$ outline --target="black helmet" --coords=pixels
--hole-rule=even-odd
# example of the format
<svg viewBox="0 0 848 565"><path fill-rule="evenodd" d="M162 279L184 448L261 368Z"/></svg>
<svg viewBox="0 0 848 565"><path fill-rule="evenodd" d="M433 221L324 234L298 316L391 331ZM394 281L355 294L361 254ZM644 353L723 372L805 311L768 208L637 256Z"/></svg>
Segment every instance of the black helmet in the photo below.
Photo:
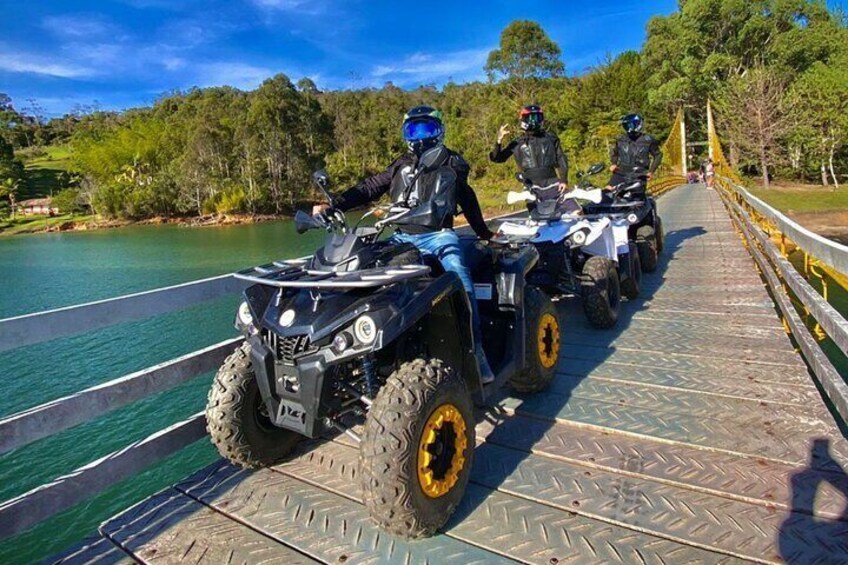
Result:
<svg viewBox="0 0 848 565"><path fill-rule="evenodd" d="M633 138L637 137L642 133L643 123L642 115L634 113L623 116L620 120L622 126L628 135Z"/></svg>
<svg viewBox="0 0 848 565"><path fill-rule="evenodd" d="M442 112L430 106L416 106L405 113L402 129L402 134L411 151L419 155L425 151L444 142L445 129L442 119Z"/></svg>
<svg viewBox="0 0 848 565"><path fill-rule="evenodd" d="M544 120L544 114L542 108L537 105L529 105L522 108L519 113L519 117L521 128L526 131L539 131L542 127Z"/></svg>

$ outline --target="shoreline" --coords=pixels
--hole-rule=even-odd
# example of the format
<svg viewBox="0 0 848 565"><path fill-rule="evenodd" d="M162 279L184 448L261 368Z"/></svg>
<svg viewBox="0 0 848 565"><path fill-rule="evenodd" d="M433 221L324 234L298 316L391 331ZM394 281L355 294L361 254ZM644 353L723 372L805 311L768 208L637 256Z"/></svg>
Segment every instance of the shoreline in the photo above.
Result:
<svg viewBox="0 0 848 565"><path fill-rule="evenodd" d="M28 230L24 224L20 229L10 233L6 230L0 230L0 237L13 237L19 235L31 235L35 234L76 232L102 230L127 227L155 225L175 225L188 228L213 227L252 224L282 220L292 220L294 215L244 214L225 214L223 215L210 215L187 217L154 217L141 220L101 219L93 219L89 217L61 219L57 218L55 223L49 225ZM50 220L45 217L38 217L39 220Z"/></svg>
<svg viewBox="0 0 848 565"><path fill-rule="evenodd" d="M291 214L224 214L187 217L155 217L142 220L129 220L77 219L70 218L63 221L58 221L54 224L30 230L22 229L8 234L6 230L0 231L0 238L37 234L91 231L137 226L172 225L189 228L215 227L252 224L293 219ZM835 211L833 212L816 212L788 213L790 217L808 229L822 236L847 246L848 243L848 211ZM502 207L490 207L483 210L485 217L490 218L512 211ZM466 225L464 218L458 216L456 226Z"/></svg>
<svg viewBox="0 0 848 565"><path fill-rule="evenodd" d="M80 232L139 226L172 225L189 228L215 227L253 224L276 221L293 221L294 214L224 214L183 217L156 217L139 220L120 220L92 219L91 217L69 218L62 220L60 215L53 224L28 230L23 224L20 229L10 233L6 230L0 230L0 238L36 234ZM484 216L489 217L511 212L503 207L491 207L483 210ZM455 225L459 226L467 224L461 215L457 220ZM49 219L40 215L36 221Z"/></svg>

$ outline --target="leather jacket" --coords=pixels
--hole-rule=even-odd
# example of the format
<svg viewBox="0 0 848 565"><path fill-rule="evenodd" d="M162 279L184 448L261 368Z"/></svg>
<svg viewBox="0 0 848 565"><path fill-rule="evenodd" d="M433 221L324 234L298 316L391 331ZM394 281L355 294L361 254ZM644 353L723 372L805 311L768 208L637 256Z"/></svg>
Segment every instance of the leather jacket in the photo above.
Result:
<svg viewBox="0 0 848 565"><path fill-rule="evenodd" d="M662 153L659 146L659 142L653 137L647 134L642 134L635 139L631 139L628 135L624 134L617 139L610 152L610 160L613 165L618 165L620 173L626 175L636 172L654 173L662 161Z"/></svg>
<svg viewBox="0 0 848 565"><path fill-rule="evenodd" d="M546 186L558 181L567 182L568 172L568 160L561 147L559 139L555 134L545 131L528 133L515 139L503 148L498 142L489 156L491 161L501 163L507 161L510 156L514 157L523 174L532 182L538 186ZM555 169L560 169L558 177Z"/></svg>
<svg viewBox="0 0 848 565"><path fill-rule="evenodd" d="M419 157L411 153L402 154L382 172L367 178L335 198L336 207L344 211L360 206L377 199L389 191L393 202L402 202L417 209L409 217L418 218L414 223L406 223L398 228L405 233L425 233L453 227L453 218L459 207L478 237L488 240L493 235L484 221L479 202L473 189L468 185L469 166L460 154L441 146L429 151L441 151L437 165L423 172L418 171Z"/></svg>

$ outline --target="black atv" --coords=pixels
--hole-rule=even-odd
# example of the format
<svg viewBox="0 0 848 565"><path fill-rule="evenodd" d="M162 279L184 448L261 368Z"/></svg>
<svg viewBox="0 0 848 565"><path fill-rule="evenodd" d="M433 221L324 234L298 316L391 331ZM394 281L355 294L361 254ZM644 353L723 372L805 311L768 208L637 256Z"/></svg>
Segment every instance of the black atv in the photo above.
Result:
<svg viewBox="0 0 848 565"><path fill-rule="evenodd" d="M468 480L475 447L474 403L483 405L507 379L517 390L530 392L545 389L553 378L559 350L559 320L552 301L538 289L525 286L525 274L534 267L539 255L531 246L520 250L478 243L469 252L482 321L485 349L497 379L483 387L474 350L469 297L458 278L408 244L395 244L379 237L389 226L402 226L413 216L429 213L427 205L408 207L395 204L371 210L364 217L387 214L373 225L349 228L343 213L312 217L299 211L296 218L298 232L325 227L328 232L325 245L312 256L296 260L280 261L241 271L236 276L251 283L238 310L235 324L247 339L220 367L209 394L206 412L211 439L222 455L240 467L265 467L285 457L302 437L314 438L341 431L359 441L363 497L372 518L388 532L408 538L428 537L445 524L462 497ZM326 173L320 172L313 177L331 203ZM354 430L364 419L362 435Z"/></svg>
<svg viewBox="0 0 848 565"><path fill-rule="evenodd" d="M609 217L614 223L627 223L629 240L635 244L643 272L654 272L658 264L658 258L664 247L664 234L662 221L658 213L655 198L651 196L643 197L646 187L645 182L646 170L637 170L625 176L625 181L613 187L612 191L608 192L601 203L587 205L584 209L588 215ZM589 175L584 175L581 183L590 184Z"/></svg>

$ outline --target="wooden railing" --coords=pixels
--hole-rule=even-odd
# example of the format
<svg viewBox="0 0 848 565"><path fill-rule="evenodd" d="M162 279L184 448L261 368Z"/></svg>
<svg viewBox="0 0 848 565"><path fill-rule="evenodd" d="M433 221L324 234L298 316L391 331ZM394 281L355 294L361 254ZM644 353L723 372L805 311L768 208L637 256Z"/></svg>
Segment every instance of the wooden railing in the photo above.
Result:
<svg viewBox="0 0 848 565"><path fill-rule="evenodd" d="M810 265L819 265L835 276L844 278L848 273L848 247L813 233L756 197L727 177L719 176L716 185L727 208L765 279L783 316L785 325L795 339L806 361L843 422L848 422L848 385L820 346L820 339L826 334L844 355L848 355L848 320L828 302L826 298L809 283ZM791 250L798 250L804 254L804 271L799 271L788 258ZM815 325L812 331L802 317L813 317ZM825 291L827 281L823 280Z"/></svg>
<svg viewBox="0 0 848 565"><path fill-rule="evenodd" d="M216 369L243 339L235 337L155 366L147 368L0 419L0 454L97 418L128 404L172 388L196 376ZM200 413L75 470L48 483L0 504L0 539L15 535L135 474L205 436L205 417ZM0 320L0 352L16 348L183 309L194 304L233 294L246 286L229 274L183 284L91 303Z"/></svg>

